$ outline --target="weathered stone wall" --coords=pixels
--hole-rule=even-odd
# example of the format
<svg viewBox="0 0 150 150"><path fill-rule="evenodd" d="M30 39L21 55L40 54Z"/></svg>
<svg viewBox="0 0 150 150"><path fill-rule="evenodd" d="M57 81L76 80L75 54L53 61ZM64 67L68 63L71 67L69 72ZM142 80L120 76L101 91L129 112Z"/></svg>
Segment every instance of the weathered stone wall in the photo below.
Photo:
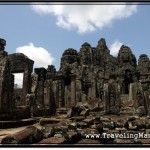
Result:
<svg viewBox="0 0 150 150"><path fill-rule="evenodd" d="M0 39L0 114L11 112L11 111L15 104L14 103L13 91L14 85L14 77L11 73L10 69L11 65L10 67L10 62L7 56L7 52L4 51L4 46L6 45L6 41L2 39Z"/></svg>
<svg viewBox="0 0 150 150"><path fill-rule="evenodd" d="M22 95L20 95L21 99L20 101L20 105L26 105L26 95L29 93L31 93L31 83L32 85L31 79L32 81L31 76L31 74L33 69L33 65L34 61L30 60L28 57L21 53L17 53L13 54L10 54L8 57L11 63L11 67L10 69L11 73L23 73L23 80Z"/></svg>
<svg viewBox="0 0 150 150"><path fill-rule="evenodd" d="M149 111L144 111L143 108L146 109L146 103L148 100L141 106L137 107L136 104L139 98L140 94L133 88L133 84L141 84L140 91L149 91L150 87L146 80L150 79L149 59L147 55L142 54L139 59L138 64L134 55L129 47L122 45L120 49L117 57L111 56L105 40L103 38L98 41L97 47L92 47L89 43L85 42L81 47L79 52L71 48L65 50L63 54L62 54L60 70L56 71L55 67L51 65L47 67L47 73L45 70L45 77L42 81L38 80L38 87L36 92L37 94L37 99L43 100L40 103L45 106L49 106L52 110L52 105L57 108L66 107L70 107L75 106L78 102L87 103L94 103L92 102L100 103L100 106L104 108L100 110L106 113L117 114L138 114L142 113L144 116ZM38 77L42 76L37 72ZM141 97L144 99L144 92ZM42 82L42 85L39 83ZM43 91L42 93L39 91ZM144 71L143 73L142 68Z"/></svg>

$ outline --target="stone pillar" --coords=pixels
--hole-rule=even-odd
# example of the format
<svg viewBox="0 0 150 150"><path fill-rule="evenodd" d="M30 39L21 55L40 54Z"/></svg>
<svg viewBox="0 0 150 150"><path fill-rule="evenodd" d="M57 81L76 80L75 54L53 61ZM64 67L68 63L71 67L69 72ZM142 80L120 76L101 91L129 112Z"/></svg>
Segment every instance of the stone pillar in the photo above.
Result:
<svg viewBox="0 0 150 150"><path fill-rule="evenodd" d="M64 76L61 74L57 74L55 83L56 89L55 88L56 98L56 106L60 108L61 107L63 107L65 102L64 101L64 91L65 93L64 80L63 82Z"/></svg>
<svg viewBox="0 0 150 150"><path fill-rule="evenodd" d="M42 106L44 106L44 83L46 78L46 74L47 70L44 68L35 68L35 72L38 76L38 80L37 89L36 97L37 105Z"/></svg>
<svg viewBox="0 0 150 150"><path fill-rule="evenodd" d="M130 89L129 96L130 101L133 101L133 107L134 107L136 112L135 113L139 115L145 115L146 111L145 113L145 109L144 107L145 103L144 94L141 83L139 82L135 83L133 83L130 85Z"/></svg>
<svg viewBox="0 0 150 150"><path fill-rule="evenodd" d="M96 98L96 81L94 80L93 79L91 91L91 96L92 100L95 100Z"/></svg>
<svg viewBox="0 0 150 150"><path fill-rule="evenodd" d="M51 88L50 83L51 81L50 80L46 80L44 84L44 106L49 106L50 100L50 96Z"/></svg>
<svg viewBox="0 0 150 150"><path fill-rule="evenodd" d="M53 83L52 79L50 79L46 81L45 86L45 88L46 92L45 90L44 102L44 106L45 106L49 107L50 111L50 114L53 114L55 112L55 108L56 104L55 106L55 100L53 92L54 92L53 88L53 84L52 81Z"/></svg>
<svg viewBox="0 0 150 150"><path fill-rule="evenodd" d="M73 75L71 75L71 106L77 105L76 104L76 85L75 76Z"/></svg>
<svg viewBox="0 0 150 150"><path fill-rule="evenodd" d="M58 83L58 96L59 108L63 107L62 106L62 93L61 89L62 91L61 84L61 80L59 80Z"/></svg>
<svg viewBox="0 0 150 150"><path fill-rule="evenodd" d="M107 114L109 113L109 96L108 87L108 83L104 83L104 113Z"/></svg>
<svg viewBox="0 0 150 150"><path fill-rule="evenodd" d="M0 39L0 114L2 114L6 113L11 112L14 106L14 99L13 95L14 85L14 76L11 74L10 67L11 69L10 62L7 56L7 52L4 51L6 43L7 42L3 39Z"/></svg>
<svg viewBox="0 0 150 150"><path fill-rule="evenodd" d="M26 105L26 95L29 93L31 93L32 80L31 82L32 79L31 78L32 69L29 68L28 63L27 65L24 72L23 79L23 88L21 100L21 105Z"/></svg>
<svg viewBox="0 0 150 150"><path fill-rule="evenodd" d="M83 101L82 100L82 87L81 80L80 79L76 79L75 83L76 81L76 103L79 102Z"/></svg>

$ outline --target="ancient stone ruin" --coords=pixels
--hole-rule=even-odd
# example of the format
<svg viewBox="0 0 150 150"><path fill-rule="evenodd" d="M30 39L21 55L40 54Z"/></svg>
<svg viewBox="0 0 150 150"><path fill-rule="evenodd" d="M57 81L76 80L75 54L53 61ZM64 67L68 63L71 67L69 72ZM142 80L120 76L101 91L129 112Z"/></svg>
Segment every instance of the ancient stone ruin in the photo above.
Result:
<svg viewBox="0 0 150 150"><path fill-rule="evenodd" d="M66 118L78 121L85 119L83 122L78 124L78 126L83 127L90 124L90 119L85 117L93 116L102 118L103 116L113 116L111 121L107 118L105 124L108 128L114 126L110 124L113 120L120 128L120 119L120 115L128 118L124 120L129 121L124 124L128 130L131 126L129 124L131 120L127 117L132 116L149 117L150 113L150 61L148 55L144 54L141 54L137 62L136 58L129 47L124 45L121 46L117 57L110 55L110 51L107 46L105 39L101 38L96 47L92 47L89 43L85 42L78 51L72 48L66 49L63 53L61 59L60 68L57 72L54 65L48 65L48 69L41 66L41 68L34 68L34 74L33 71L33 67L34 61L30 60L28 57L20 53L8 54L4 51L6 43L5 39L0 39L0 120L10 120L48 116L59 117L64 114ZM24 73L23 82L23 88L14 88L14 77L12 73ZM117 120L114 116L118 117L118 120ZM45 140L45 144L49 141ZM133 129L134 125L132 125Z"/></svg>

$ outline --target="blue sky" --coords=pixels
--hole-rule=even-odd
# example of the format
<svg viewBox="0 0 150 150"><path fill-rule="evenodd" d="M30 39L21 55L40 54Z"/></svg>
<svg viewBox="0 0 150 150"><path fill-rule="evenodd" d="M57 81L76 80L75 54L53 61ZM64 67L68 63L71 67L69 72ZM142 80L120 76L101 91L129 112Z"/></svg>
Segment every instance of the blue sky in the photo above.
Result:
<svg viewBox="0 0 150 150"><path fill-rule="evenodd" d="M146 53L149 57L150 55L150 5L84 5L46 5L0 5L0 38L3 38L7 41L6 50L9 54L11 53L20 52L24 53L30 58L35 60L35 67L45 67L49 64L54 64L57 70L58 70L60 66L60 59L62 54L65 49L69 48L73 48L79 51L81 45L85 42L91 43L91 46L96 47L97 43L100 38L105 38L107 45L110 49L112 54L115 56L119 49L122 44L129 46L138 60L139 54Z"/></svg>

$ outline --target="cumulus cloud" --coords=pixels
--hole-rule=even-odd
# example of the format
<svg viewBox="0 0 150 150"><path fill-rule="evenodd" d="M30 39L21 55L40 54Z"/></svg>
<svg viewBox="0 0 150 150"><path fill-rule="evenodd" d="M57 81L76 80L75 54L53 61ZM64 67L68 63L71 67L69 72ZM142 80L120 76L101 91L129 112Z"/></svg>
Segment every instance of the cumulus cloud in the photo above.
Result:
<svg viewBox="0 0 150 150"><path fill-rule="evenodd" d="M121 46L124 44L120 42L121 41L115 40L115 41L110 47L110 54L114 56L117 56Z"/></svg>
<svg viewBox="0 0 150 150"><path fill-rule="evenodd" d="M17 88L22 88L23 84L23 73L15 73L13 74L14 76L14 84L18 85L17 86Z"/></svg>
<svg viewBox="0 0 150 150"><path fill-rule="evenodd" d="M45 49L41 47L37 47L33 45L35 44L31 43L27 44L29 45L22 46L17 48L16 51L18 53L22 53L24 54L31 59L34 60L34 68L40 67L44 67L47 68L47 66L52 64L54 60L53 56Z"/></svg>
<svg viewBox="0 0 150 150"><path fill-rule="evenodd" d="M46 5L34 5L31 6L34 11L42 15L46 14L50 14L54 15L57 19L56 24L60 27L68 30L77 29L78 33L85 33L94 31L98 29L101 29L107 26L109 26L116 20L126 18L130 16L136 12L137 10L137 5L47 5L45 4L49 4L47 3L44 4Z"/></svg>
<svg viewBox="0 0 150 150"><path fill-rule="evenodd" d="M16 49L16 53L21 53L25 54L28 58L33 60L34 62L34 68L43 67L47 68L49 64L50 66L53 63L54 59L51 54L52 53L50 53L45 49L41 47L37 47L33 45L35 44L32 43L30 43L27 45L19 47ZM15 84L19 85L18 86L18 87L22 87L23 78L23 74L21 73L17 73L13 75L15 75Z"/></svg>

